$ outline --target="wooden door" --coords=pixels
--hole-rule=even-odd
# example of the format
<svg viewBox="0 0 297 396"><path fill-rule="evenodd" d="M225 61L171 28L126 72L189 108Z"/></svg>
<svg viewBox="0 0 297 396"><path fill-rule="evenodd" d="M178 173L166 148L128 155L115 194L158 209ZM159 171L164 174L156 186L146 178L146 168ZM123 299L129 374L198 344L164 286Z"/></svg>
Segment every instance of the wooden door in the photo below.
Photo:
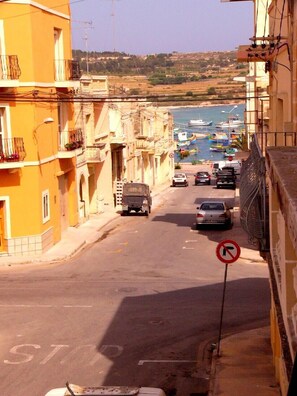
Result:
<svg viewBox="0 0 297 396"><path fill-rule="evenodd" d="M4 201L0 201L0 251L4 251Z"/></svg>

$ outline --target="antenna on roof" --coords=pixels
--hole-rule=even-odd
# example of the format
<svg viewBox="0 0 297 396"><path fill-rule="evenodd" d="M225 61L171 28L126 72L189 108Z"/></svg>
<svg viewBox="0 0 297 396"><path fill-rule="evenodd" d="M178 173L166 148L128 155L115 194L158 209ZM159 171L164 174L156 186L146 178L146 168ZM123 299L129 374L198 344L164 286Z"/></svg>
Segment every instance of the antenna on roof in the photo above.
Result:
<svg viewBox="0 0 297 396"><path fill-rule="evenodd" d="M112 4L112 9L111 13L112 21L112 26L113 42L113 49L114 53L116 51L115 46L115 1L120 1L118 0L111 0Z"/></svg>
<svg viewBox="0 0 297 396"><path fill-rule="evenodd" d="M86 58L86 68L88 74L89 72L89 68L88 45L88 34L87 30L89 29L93 29L95 28L91 25L94 23L90 20L91 21L86 21L72 20L72 22L76 23L81 25L80 29L84 29L84 34L82 38L85 42Z"/></svg>

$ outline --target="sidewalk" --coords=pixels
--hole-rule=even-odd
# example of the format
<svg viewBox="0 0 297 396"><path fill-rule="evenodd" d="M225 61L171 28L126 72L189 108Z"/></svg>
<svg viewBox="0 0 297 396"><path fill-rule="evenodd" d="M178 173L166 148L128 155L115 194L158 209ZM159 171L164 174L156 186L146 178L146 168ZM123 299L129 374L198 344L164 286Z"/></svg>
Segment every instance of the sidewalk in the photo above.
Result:
<svg viewBox="0 0 297 396"><path fill-rule="evenodd" d="M95 215L91 215L88 221L82 224L78 227L69 227L62 235L62 240L41 255L13 257L9 256L0 256L0 266L8 266L22 264L47 263L67 260L73 256L84 247L98 240L103 235L102 228L120 216L121 215L114 210Z"/></svg>
<svg viewBox="0 0 297 396"><path fill-rule="evenodd" d="M265 327L240 333L227 337L222 340L219 357L216 356L216 350L214 351L211 374L211 384L208 396L280 396L280 391L275 379L272 361L272 355L270 341L270 327Z"/></svg>

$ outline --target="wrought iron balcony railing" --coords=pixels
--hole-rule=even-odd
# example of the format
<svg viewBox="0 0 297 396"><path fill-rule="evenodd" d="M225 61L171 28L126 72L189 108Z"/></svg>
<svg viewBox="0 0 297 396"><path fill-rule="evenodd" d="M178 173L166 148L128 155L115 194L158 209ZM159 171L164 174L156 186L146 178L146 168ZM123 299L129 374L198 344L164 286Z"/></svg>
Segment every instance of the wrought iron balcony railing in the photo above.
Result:
<svg viewBox="0 0 297 396"><path fill-rule="evenodd" d="M60 144L59 151L66 151L64 150L71 151L82 147L84 142L82 130L79 128L77 129L71 129L66 131L60 132Z"/></svg>
<svg viewBox="0 0 297 396"><path fill-rule="evenodd" d="M18 62L18 57L15 55L0 55L0 80L16 80L20 78L21 72Z"/></svg>
<svg viewBox="0 0 297 396"><path fill-rule="evenodd" d="M257 132L255 135L258 144L260 149L263 155L265 152L266 147L273 147L292 146L296 146L297 144L297 132Z"/></svg>
<svg viewBox="0 0 297 396"><path fill-rule="evenodd" d="M54 61L55 71L55 81L56 81L79 80L81 76L81 71L79 66L79 62L75 60L67 60L63 59L61 60L56 60Z"/></svg>
<svg viewBox="0 0 297 396"><path fill-rule="evenodd" d="M24 146L23 138L16 137L14 138L1 138L0 136L0 163L7 162L16 162L23 161L26 155L25 149Z"/></svg>

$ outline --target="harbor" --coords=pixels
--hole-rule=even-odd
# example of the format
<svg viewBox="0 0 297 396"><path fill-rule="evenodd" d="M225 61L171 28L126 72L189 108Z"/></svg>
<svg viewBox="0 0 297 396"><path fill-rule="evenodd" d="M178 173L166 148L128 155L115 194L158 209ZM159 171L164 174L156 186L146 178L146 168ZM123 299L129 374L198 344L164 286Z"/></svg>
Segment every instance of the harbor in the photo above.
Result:
<svg viewBox="0 0 297 396"><path fill-rule="evenodd" d="M218 161L230 156L234 156L239 149L244 126L243 121L244 105L224 105L220 106L196 107L183 107L170 109L174 119L174 137L176 142L175 161L177 163L187 162L192 163L199 163L211 161ZM211 121L211 125L204 125L198 126L197 124L210 124ZM195 120L198 120L195 126Z"/></svg>

